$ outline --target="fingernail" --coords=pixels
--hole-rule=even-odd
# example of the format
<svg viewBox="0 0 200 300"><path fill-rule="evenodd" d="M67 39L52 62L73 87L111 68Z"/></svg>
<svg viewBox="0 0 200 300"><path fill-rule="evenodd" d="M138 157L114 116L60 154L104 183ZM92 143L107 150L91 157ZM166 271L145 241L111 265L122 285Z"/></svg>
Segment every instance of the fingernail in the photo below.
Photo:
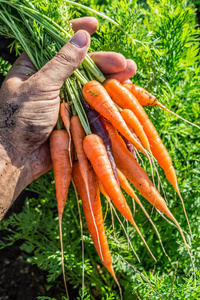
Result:
<svg viewBox="0 0 200 300"><path fill-rule="evenodd" d="M85 32L80 30L81 31L79 31L76 33L75 34L70 40L69 42L79 48L83 48L86 45L87 41L87 37Z"/></svg>

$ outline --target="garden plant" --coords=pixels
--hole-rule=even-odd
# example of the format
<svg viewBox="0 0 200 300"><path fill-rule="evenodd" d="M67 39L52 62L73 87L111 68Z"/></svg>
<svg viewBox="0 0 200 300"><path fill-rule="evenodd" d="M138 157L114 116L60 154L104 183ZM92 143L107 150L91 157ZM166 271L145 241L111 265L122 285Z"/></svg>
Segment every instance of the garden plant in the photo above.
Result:
<svg viewBox="0 0 200 300"><path fill-rule="evenodd" d="M199 249L199 225L200 199L199 192L200 142L199 138L200 114L200 100L199 30L194 2L184 0L150 0L144 1L112 0L72 1L57 0L51 1L47 0L37 1L19 0L9 1L15 5L26 5L27 11L22 9L12 20L11 11L15 8L7 6L6 1L0 0L0 32L8 37L18 38L18 41L14 40L10 47L15 48L17 56L24 48L39 70L59 49L69 38L62 29L73 35L68 20L87 15L96 16L100 24L98 30L92 37L90 51L116 51L137 62L137 73L132 79L133 83L144 88L158 99L160 103L183 118L196 125L194 126L157 106L145 106L145 111L157 130L172 160L177 176L178 192L167 179L164 171L152 157L150 152L139 146L139 150L144 154L139 161L166 201L170 210L183 231L178 230L173 218L169 219L149 203L135 190L136 195L140 200L147 213L129 196L123 192L138 227L131 226L121 214L116 213L108 198L107 191L101 190L101 198L105 230L112 259L112 263L116 278L111 275L104 266L96 251L86 225L87 218L81 205L80 194L77 202L74 184L70 183L67 200L63 214L58 216L53 170L40 177L28 186L27 190L34 192L38 197L27 199L22 212L3 219L0 224L0 229L6 231L7 235L0 241L0 249L11 247L18 240L23 240L22 249L30 254L29 262L36 265L47 272L47 281L50 288L62 273L62 256L60 248L59 222L62 218L62 229L63 253L66 281L77 290L77 299L120 299L120 293L122 289L123 299L200 299ZM89 106L83 100L89 90L90 98L99 96L93 85L80 92L81 84L87 86L87 76L91 80L96 79L102 83L105 78L87 56L81 69L75 72L73 77L65 83L60 95L74 102L73 110L78 114L85 131L88 135L87 111ZM33 8L48 17L43 19L38 13L34 15L35 21L26 25L31 33L31 43L27 43L26 29L20 27L21 22L32 15ZM0 58L0 72L5 76L11 65ZM154 260L136 232L140 231L156 260ZM67 299L63 288L58 291L58 299ZM34 53L36 43L38 48L44 46L44 52ZM183 199L189 222L187 222L179 192ZM52 299L37 295L39 300ZM51 19L53 28L47 26ZM51 39L46 39L46 29ZM55 28L58 32L58 37L54 33ZM90 154L84 150L91 161ZM86 185L85 194L89 192ZM103 83L106 89L108 84ZM182 236L186 238L185 244ZM57 128L61 125L58 121ZM152 225L152 220L157 230Z"/></svg>

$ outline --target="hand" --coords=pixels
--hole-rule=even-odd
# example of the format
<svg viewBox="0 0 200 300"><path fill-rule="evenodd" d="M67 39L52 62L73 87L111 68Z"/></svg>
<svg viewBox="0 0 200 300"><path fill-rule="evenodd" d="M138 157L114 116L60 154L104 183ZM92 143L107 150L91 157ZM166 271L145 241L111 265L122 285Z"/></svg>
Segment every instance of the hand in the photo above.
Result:
<svg viewBox="0 0 200 300"><path fill-rule="evenodd" d="M14 190L11 194L11 203L15 199L22 190L31 182L52 168L49 151L48 138L53 129L56 124L59 110L59 95L60 89L64 82L81 63L87 53L90 43L90 35L96 31L98 22L95 18L86 17L71 21L75 34L53 59L46 64L41 70L37 72L25 52L18 58L8 73L0 91L0 161L0 171L5 173L5 181L14 167L15 179L11 181ZM131 60L126 60L123 55L112 52L90 53L91 57L97 65L107 77L114 77L121 81L125 81L136 73L136 64ZM1 179L0 181L0 189L3 188ZM2 161L6 163L2 169ZM1 200L0 201L0 215L1 213ZM6 164L7 167L6 172L4 169ZM0 193L0 199L2 198L1 191Z"/></svg>

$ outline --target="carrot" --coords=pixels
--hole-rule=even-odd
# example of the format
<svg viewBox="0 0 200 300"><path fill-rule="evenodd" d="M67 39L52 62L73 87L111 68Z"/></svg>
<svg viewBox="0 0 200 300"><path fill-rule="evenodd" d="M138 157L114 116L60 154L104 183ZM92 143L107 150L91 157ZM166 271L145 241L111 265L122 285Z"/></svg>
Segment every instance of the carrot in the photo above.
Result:
<svg viewBox="0 0 200 300"><path fill-rule="evenodd" d="M153 258L156 260L145 241L142 235L133 218L132 214L128 205L122 193L120 188L117 183L114 176L110 162L107 155L105 147L101 138L98 135L93 134L86 136L83 143L83 147L87 157L90 161L97 176L104 188L107 194L115 206L122 214L125 218L131 222L142 239Z"/></svg>
<svg viewBox="0 0 200 300"><path fill-rule="evenodd" d="M157 105L158 100L157 99L156 97L147 91L143 88L131 83L122 83L122 85L128 89L137 99L142 106L147 106L145 105L152 106Z"/></svg>
<svg viewBox="0 0 200 300"><path fill-rule="evenodd" d="M86 101L98 112L105 118L112 123L115 128L134 145L138 151L142 152L143 154L147 155L146 151L143 147L138 140L136 140L130 131L115 105L108 94L105 89L99 82L95 81L91 81L87 83L86 83L83 88L83 94Z"/></svg>
<svg viewBox="0 0 200 300"><path fill-rule="evenodd" d="M50 150L53 166L56 194L59 222L60 237L61 243L62 267L63 275L66 293L68 298L69 298L65 277L64 268L63 243L62 245L62 217L68 193L69 185L70 185L71 177L72 167L70 163L69 146L69 135L66 130L61 129L55 130L51 133L49 141L50 145Z"/></svg>
<svg viewBox="0 0 200 300"><path fill-rule="evenodd" d="M64 102L61 102L60 105L60 115L64 124L65 127L68 133L69 133L70 129L70 111L68 103Z"/></svg>
<svg viewBox="0 0 200 300"><path fill-rule="evenodd" d="M155 128L143 108L133 94L123 86L120 82L115 79L108 79L103 84L109 94L113 100L115 102L122 108L127 108L131 110L136 116L143 127L145 133L149 141L151 151L158 163L164 171L169 182L171 183L178 194L181 200L183 208L189 228L191 236L192 235L190 226L183 200L180 193L179 189L176 175L175 170L172 164L172 161Z"/></svg>
<svg viewBox="0 0 200 300"><path fill-rule="evenodd" d="M124 175L119 169L117 169L118 173L118 176L120 183L121 186L128 195L134 199L141 208L144 213L145 214L147 218L150 222L155 230L161 245L163 251L170 261L171 261L165 250L163 245L161 239L160 235L156 227L151 218L144 207L139 199L133 189Z"/></svg>
<svg viewBox="0 0 200 300"><path fill-rule="evenodd" d="M150 152L151 152L149 142L147 137L144 131L142 126L137 118L131 110L127 109L123 109L121 112L121 114L123 118L127 125L131 127L134 131L138 137L145 148Z"/></svg>
<svg viewBox="0 0 200 300"><path fill-rule="evenodd" d="M110 124L106 123L107 128L110 136L113 148L114 155L117 167L135 187L139 191L143 197L160 211L162 212L175 223L182 237L193 265L194 271L195 269L193 260L183 232L179 224L168 208L166 203L150 180L147 174L141 167L133 156L128 150L124 142L117 132L115 128Z"/></svg>
<svg viewBox="0 0 200 300"><path fill-rule="evenodd" d="M128 83L123 83L122 85L128 89L137 99L141 105L146 106L152 106L156 105L162 109L174 115L184 121L200 129L200 127L197 125L187 120L170 110L158 101L156 97L147 91L143 88L134 84Z"/></svg>
<svg viewBox="0 0 200 300"><path fill-rule="evenodd" d="M116 277L113 268L111 255L110 253L106 235L105 232L103 218L102 210L99 192L98 187L98 182L94 172L91 167L88 169L88 173L89 189L91 205L94 217L95 217L95 222L97 227L98 233L96 232L92 215L87 194L85 183L81 173L80 165L77 160L73 165L72 177L81 199L84 212L87 224L87 226L97 252L103 264L108 270L116 281ZM100 239L100 244L99 242Z"/></svg>
<svg viewBox="0 0 200 300"><path fill-rule="evenodd" d="M89 189L89 180L88 176L89 170L89 163L83 149L83 141L85 137L85 132L80 121L79 116L75 115L71 118L70 123L71 131L76 151L77 157L79 162L80 170L86 189L88 199L89 207L91 211L91 214L96 232L99 245L101 259L103 259L102 253L100 245L100 240L96 223L94 214L93 213Z"/></svg>
<svg viewBox="0 0 200 300"><path fill-rule="evenodd" d="M61 129L59 130L55 130L51 133L50 138L50 149L51 157L53 165L55 184L56 194L58 210L58 216L62 216L64 209L65 203L67 198L68 190L70 184L71 178L71 173L72 169L70 165L69 150L68 151L69 140L69 136L66 130Z"/></svg>

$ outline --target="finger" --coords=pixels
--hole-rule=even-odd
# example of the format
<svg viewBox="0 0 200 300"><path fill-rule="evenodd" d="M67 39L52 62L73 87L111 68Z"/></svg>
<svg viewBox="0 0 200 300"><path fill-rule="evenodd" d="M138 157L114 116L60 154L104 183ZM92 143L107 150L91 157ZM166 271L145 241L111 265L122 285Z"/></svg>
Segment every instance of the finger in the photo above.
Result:
<svg viewBox="0 0 200 300"><path fill-rule="evenodd" d="M86 30L89 34L93 34L98 28L99 24L97 19L93 17L81 17L83 18L79 18L69 21L71 22L73 31L76 32L79 30Z"/></svg>
<svg viewBox="0 0 200 300"><path fill-rule="evenodd" d="M133 82L129 79L125 80L123 83L133 84L131 83Z"/></svg>
<svg viewBox="0 0 200 300"><path fill-rule="evenodd" d="M45 90L53 91L52 90L56 91L60 89L66 79L79 67L87 53L90 43L90 36L88 32L83 30L81 30L76 33L54 57L53 59L48 62L45 66L34 75L31 78L32 83L37 84Z"/></svg>
<svg viewBox="0 0 200 300"><path fill-rule="evenodd" d="M106 74L112 73L116 73L121 72L125 70L127 66L127 61L126 59L122 54L113 52L96 52L89 54L92 59L102 72Z"/></svg>
<svg viewBox="0 0 200 300"><path fill-rule="evenodd" d="M25 80L32 76L35 71L36 73L36 69L32 63L28 56L24 51L21 56L17 59L8 73L6 79L13 77L16 77L16 80L20 82ZM72 27L72 29L76 32L79 30L85 30L90 34L94 33L98 28L98 21L96 18L92 17L85 17L81 18L75 19L71 21Z"/></svg>
<svg viewBox="0 0 200 300"><path fill-rule="evenodd" d="M9 71L6 77L6 80L12 77L16 77L16 81L17 80L20 82L25 80L31 76L35 71L36 73L36 69L30 59L26 53L27 52L23 52L21 56L17 58L17 59L10 70Z"/></svg>
<svg viewBox="0 0 200 300"><path fill-rule="evenodd" d="M123 82L127 80L133 76L134 76L137 70L137 66L135 62L133 60L129 59L127 59L127 64L126 68L122 71L117 73L108 74L104 74L106 78L114 78L120 81L121 82Z"/></svg>

